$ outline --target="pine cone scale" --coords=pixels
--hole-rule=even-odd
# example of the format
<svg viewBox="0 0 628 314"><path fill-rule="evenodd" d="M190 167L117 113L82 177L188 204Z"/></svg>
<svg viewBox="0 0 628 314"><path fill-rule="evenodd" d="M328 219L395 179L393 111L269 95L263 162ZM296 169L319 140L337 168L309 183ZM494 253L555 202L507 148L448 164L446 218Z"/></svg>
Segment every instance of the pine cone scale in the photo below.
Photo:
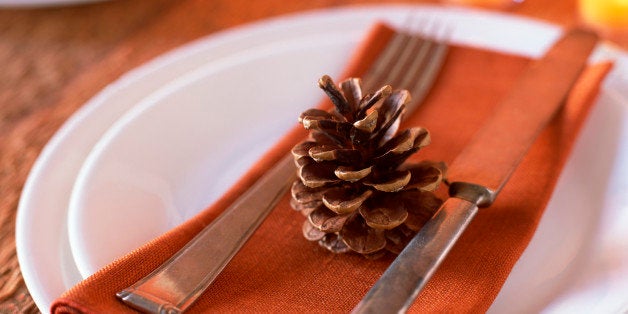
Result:
<svg viewBox="0 0 628 314"><path fill-rule="evenodd" d="M386 98L391 95L392 91L392 86L386 85L381 88L373 94L370 94L363 98L360 103L359 110L357 114L357 119L361 119L368 111L370 109L381 100Z"/></svg>
<svg viewBox="0 0 628 314"><path fill-rule="evenodd" d="M409 183L411 179L411 172L407 170L405 171L396 171L388 173L388 176L384 177L385 181L381 180L376 180L368 182L363 183L374 188L379 191L386 192L395 192L399 191L405 187Z"/></svg>
<svg viewBox="0 0 628 314"><path fill-rule="evenodd" d="M371 254L385 248L387 242L383 230L375 229L369 227L362 216L354 212L348 219L339 234L348 247L357 252L363 254Z"/></svg>
<svg viewBox="0 0 628 314"><path fill-rule="evenodd" d="M339 166L334 172L337 177L342 180L351 182L355 182L360 180L366 177L371 173L372 169L370 166L366 168L360 169L355 169L351 167Z"/></svg>
<svg viewBox="0 0 628 314"><path fill-rule="evenodd" d="M344 116L352 111L345 97L337 87L329 76L325 75L319 81L319 86L325 91L339 113Z"/></svg>
<svg viewBox="0 0 628 314"><path fill-rule="evenodd" d="M325 232L321 231L313 226L307 219L303 224L302 228L302 232L305 238L309 241L318 241L324 238L326 234Z"/></svg>
<svg viewBox="0 0 628 314"><path fill-rule="evenodd" d="M342 82L340 86L347 102L350 108L350 112L356 112L359 105L359 103L362 98L361 80L357 78L351 78Z"/></svg>
<svg viewBox="0 0 628 314"><path fill-rule="evenodd" d="M292 151L298 170L298 180L293 185L291 191L293 208L302 212L307 218L302 230L304 237L335 253L356 252L368 258L378 258L388 251L398 253L426 221L431 217L441 202L432 192L442 183L445 166L441 163L427 162L411 163L406 161L410 156L430 143L430 134L425 128L417 127L398 132L401 118L410 99L409 93L404 90L394 90L387 85L372 93L364 95L360 80L355 78L346 80L337 87L330 77L324 75L319 81L319 85L333 102L335 108L327 112L317 109L306 110L298 120L311 134L309 139L295 146Z"/></svg>
<svg viewBox="0 0 628 314"><path fill-rule="evenodd" d="M359 208L372 194L374 192L367 190L357 195L355 192L345 188L339 187L341 188L330 188L323 194L322 199L324 205L337 214L344 214L353 212Z"/></svg>
<svg viewBox="0 0 628 314"><path fill-rule="evenodd" d="M373 111L368 114L362 119L357 121L353 124L354 127L367 133L372 133L375 129L376 128L379 115L378 111Z"/></svg>

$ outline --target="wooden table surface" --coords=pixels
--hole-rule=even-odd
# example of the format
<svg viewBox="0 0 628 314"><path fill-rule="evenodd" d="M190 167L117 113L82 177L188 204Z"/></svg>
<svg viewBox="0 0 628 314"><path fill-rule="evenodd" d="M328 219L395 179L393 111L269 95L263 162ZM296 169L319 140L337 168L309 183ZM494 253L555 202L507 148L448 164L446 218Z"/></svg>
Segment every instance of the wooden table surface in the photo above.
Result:
<svg viewBox="0 0 628 314"><path fill-rule="evenodd" d="M119 0L71 6L23 9L7 8L0 11L0 312L38 312L22 280L15 252L15 222L17 205L24 182L36 158L45 144L68 117L102 88L129 70L167 51L197 38L238 25L284 14L314 9L352 5L382 3L437 3L437 1L391 1L345 0L288 1L280 0L251 1L243 0L132 0ZM565 26L579 23L576 0L527 0L505 10L511 13L546 20ZM623 41L624 47L628 46L628 41Z"/></svg>

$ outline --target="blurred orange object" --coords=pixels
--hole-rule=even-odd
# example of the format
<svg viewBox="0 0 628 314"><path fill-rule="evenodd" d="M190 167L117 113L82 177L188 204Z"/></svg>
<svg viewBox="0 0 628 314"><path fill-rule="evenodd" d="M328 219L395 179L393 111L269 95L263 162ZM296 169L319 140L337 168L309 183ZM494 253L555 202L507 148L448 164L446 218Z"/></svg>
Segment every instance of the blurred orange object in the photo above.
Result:
<svg viewBox="0 0 628 314"><path fill-rule="evenodd" d="M580 16L583 22L596 30L605 38L625 49L628 49L628 0L579 0L578 3Z"/></svg>
<svg viewBox="0 0 628 314"><path fill-rule="evenodd" d="M579 0L579 7L580 13L584 21L589 24L600 27L617 28L623 28L628 30L628 0Z"/></svg>

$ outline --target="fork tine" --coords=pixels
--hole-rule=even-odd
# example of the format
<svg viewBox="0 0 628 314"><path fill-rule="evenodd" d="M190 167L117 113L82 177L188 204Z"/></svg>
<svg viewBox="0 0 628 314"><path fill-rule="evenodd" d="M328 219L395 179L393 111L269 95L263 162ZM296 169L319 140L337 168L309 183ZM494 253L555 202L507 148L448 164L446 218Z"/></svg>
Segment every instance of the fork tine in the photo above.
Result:
<svg viewBox="0 0 628 314"><path fill-rule="evenodd" d="M406 33L396 32L384 50L376 60L364 77L363 90L368 91L376 89L378 84L383 84L386 80L386 72L395 62L394 58L400 54L404 50L408 43L409 37Z"/></svg>
<svg viewBox="0 0 628 314"><path fill-rule="evenodd" d="M413 98L413 102L409 106L415 107L423 101L434 82L444 63L449 47L447 43L450 37L452 29L448 27L440 27L441 29L437 30L440 34L436 35L434 39L428 40L430 51L425 59L420 62L416 61L416 67L413 66L409 67L407 82L401 85L401 87L409 89ZM439 27L438 24L433 27ZM415 85L411 85L413 81Z"/></svg>
<svg viewBox="0 0 628 314"><path fill-rule="evenodd" d="M428 60L426 60L424 69L420 70L421 75L415 80L416 84L409 89L413 98L412 102L407 106L407 110L411 111L423 101L437 77L444 63L445 58L448 51L448 45L441 41L435 42Z"/></svg>
<svg viewBox="0 0 628 314"><path fill-rule="evenodd" d="M432 40L426 39L421 41L421 45L416 49L416 56L412 58L407 66L404 66L405 70L403 74L400 74L401 80L398 84L398 88L406 88L410 87L411 83L417 79L417 78L422 76L420 71L423 66L427 63L425 59L431 56L427 53L431 53L432 46L436 44ZM414 38L422 38L419 36L415 35Z"/></svg>
<svg viewBox="0 0 628 314"><path fill-rule="evenodd" d="M412 101L406 108L408 113L421 103L438 75L448 50L447 40L439 39L431 39L421 34L415 34L398 31L366 74L363 83L363 90L369 92L387 83L394 88L408 89L412 96Z"/></svg>
<svg viewBox="0 0 628 314"><path fill-rule="evenodd" d="M397 88L406 88L401 85L408 73L406 69L409 64L420 59L425 56L427 51L426 46L429 46L424 37L410 34L404 34L409 37L406 45L393 66L391 68L386 79L394 86Z"/></svg>

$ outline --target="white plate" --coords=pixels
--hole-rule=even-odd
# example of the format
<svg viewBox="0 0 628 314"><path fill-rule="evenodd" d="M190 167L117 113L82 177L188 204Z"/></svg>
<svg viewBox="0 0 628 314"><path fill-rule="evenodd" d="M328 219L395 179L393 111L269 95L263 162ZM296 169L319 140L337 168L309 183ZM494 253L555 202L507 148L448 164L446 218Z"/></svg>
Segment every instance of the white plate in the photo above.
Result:
<svg viewBox="0 0 628 314"><path fill-rule="evenodd" d="M292 52L299 53L308 43L297 39L304 35L313 41L322 34L337 33L330 44L333 52L327 59L318 56L309 62L323 62L319 71L330 72L325 66L338 69L369 25L377 18L401 20L408 14L437 16L448 20L450 24L464 26L482 20L472 28L475 32L457 31L454 40L531 56L535 56L557 35L558 30L548 25L525 20L464 10L444 10L428 7L386 7L326 11L269 21L213 36L187 46L147 65L126 76L104 91L81 110L60 130L43 152L32 172L25 188L18 215L18 252L23 273L28 286L40 309L46 311L53 298L78 281L77 271L69 257L64 222L70 187L73 183L80 164L100 135L122 112L167 81L192 68L205 64L209 65L163 89L150 97L124 117L105 137L94 154L105 156L110 149L129 135L125 131L152 113L160 116L159 109L150 109L152 102L157 105L183 89L187 89L203 77L215 75L228 78L229 67L236 68L244 63L258 63L262 60L270 61L282 54L289 58ZM152 199L154 203L144 203L163 213L171 213L172 217L161 218L163 223L158 228L167 228L206 205L200 193L172 183L188 180L167 175L181 176L177 170L154 181L144 179L153 175L149 172L132 176L138 186L157 192ZM253 153L232 169L223 169L215 173L224 174L226 170L240 173L272 140L263 141L264 137L260 132L260 140L246 137L240 145L252 142L261 145L254 149L246 149ZM74 250L86 275L99 266L89 264L90 250L77 243ZM203 160L202 156L192 154L196 161L207 166L219 167L220 158L227 156L209 155L218 160ZM314 92L310 80L299 78L297 83L305 94ZM520 28L522 35L518 40L502 40L499 36ZM284 131L290 124L287 116L292 114L286 114L275 130L261 130L271 133ZM198 166L180 160L169 165L178 165L179 170L193 169ZM149 133L141 145L158 149ZM81 180L83 186L87 187L90 166L88 162ZM72 218L72 224L79 228L90 221ZM169 145L175 144L170 137L180 133L176 131L162 139ZM257 55L251 48L258 46L266 53L266 57ZM342 47L334 47L343 35L349 40ZM227 179L213 191L215 195L226 188ZM200 135L215 134L204 130L202 125L196 125ZM165 211L175 203L181 212ZM123 253L107 250L110 259ZM498 309L503 298L501 294L493 307ZM308 64L302 71L314 71ZM138 241L144 235L140 234L132 240ZM129 154L119 160L126 163ZM93 163L102 158L90 157ZM210 55L215 62L207 63ZM495 29L496 25L505 29L501 31ZM222 86L234 86L224 81ZM186 202L195 203L190 206L184 206ZM312 103L301 103L305 108ZM209 168L206 174L217 170ZM619 142L626 139L613 137ZM172 114L187 114L176 111ZM75 215L84 218L90 215ZM299 113L301 107L293 109ZM198 176L193 180L204 180ZM503 291L509 287L508 282Z"/></svg>

